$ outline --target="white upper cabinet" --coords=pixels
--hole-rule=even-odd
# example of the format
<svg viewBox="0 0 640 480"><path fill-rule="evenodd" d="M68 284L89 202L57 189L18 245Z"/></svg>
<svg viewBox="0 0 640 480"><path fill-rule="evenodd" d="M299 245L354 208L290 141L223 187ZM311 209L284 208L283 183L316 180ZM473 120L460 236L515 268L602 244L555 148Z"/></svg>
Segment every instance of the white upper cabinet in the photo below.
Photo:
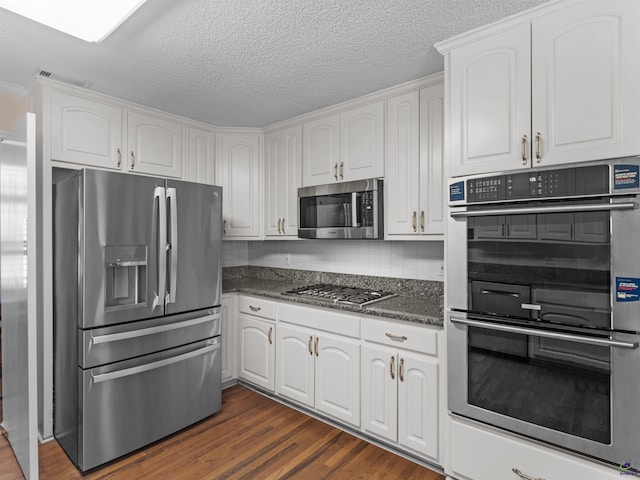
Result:
<svg viewBox="0 0 640 480"><path fill-rule="evenodd" d="M321 185L339 181L338 171L340 160L340 144L339 140L340 116L336 114L303 124L303 186Z"/></svg>
<svg viewBox="0 0 640 480"><path fill-rule="evenodd" d="M449 111L450 115L449 121L451 149L450 156L450 176L530 167L531 100L530 77L530 28L527 24L503 32L484 37L451 52L450 69L447 74L450 85ZM523 141L527 151L522 150Z"/></svg>
<svg viewBox="0 0 640 480"><path fill-rule="evenodd" d="M260 218L262 189L261 184L261 134L250 132L219 133L216 138L217 160L219 172L218 182L223 188L223 210L224 238L241 239L258 239L261 233Z"/></svg>
<svg viewBox="0 0 640 480"><path fill-rule="evenodd" d="M302 154L302 126L296 126L286 129L272 132L265 135L265 206L264 225L266 238L297 238L298 219L297 208L297 189L301 186Z"/></svg>
<svg viewBox="0 0 640 480"><path fill-rule="evenodd" d="M123 155L122 150L122 110L116 107L96 102L60 92L52 91L51 96L51 159L66 162L118 170L122 168Z"/></svg>
<svg viewBox="0 0 640 480"><path fill-rule="evenodd" d="M399 239L405 236L416 238L429 238L441 240L444 231L443 186L445 182L443 164L443 141L444 87L442 82L419 90L406 93L387 100L387 171L385 179L385 204L386 236L390 239Z"/></svg>
<svg viewBox="0 0 640 480"><path fill-rule="evenodd" d="M500 23L463 38L444 42L439 48L449 54L447 74L449 84L450 172L453 176L616 157L640 154L640 95L637 87L640 83L640 36L640 2L633 0L584 0L575 2L555 3L547 9L535 9L535 15L523 16L521 22L511 19L506 26Z"/></svg>
<svg viewBox="0 0 640 480"><path fill-rule="evenodd" d="M640 3L636 0L616 0L612 1L588 0L564 8L535 20L532 25L532 106L534 154L533 165L542 165L635 155L640 154L640 96L638 89L640 81ZM539 148L534 144L540 135Z"/></svg>
<svg viewBox="0 0 640 480"><path fill-rule="evenodd" d="M185 180L213 185L215 182L215 166L214 159L215 155L214 146L214 135L213 131L191 126L187 126L187 151L184 171L183 176Z"/></svg>
<svg viewBox="0 0 640 480"><path fill-rule="evenodd" d="M182 124L161 118L150 116L134 112L127 112L127 169L131 172L135 172L180 178L182 174Z"/></svg>
<svg viewBox="0 0 640 480"><path fill-rule="evenodd" d="M384 177L384 102L380 101L308 122L303 125L303 186L319 185L345 181Z"/></svg>
<svg viewBox="0 0 640 480"><path fill-rule="evenodd" d="M340 114L340 161L338 167L338 173L339 181L349 181L361 179L384 177L384 102L380 101L344 112Z"/></svg>

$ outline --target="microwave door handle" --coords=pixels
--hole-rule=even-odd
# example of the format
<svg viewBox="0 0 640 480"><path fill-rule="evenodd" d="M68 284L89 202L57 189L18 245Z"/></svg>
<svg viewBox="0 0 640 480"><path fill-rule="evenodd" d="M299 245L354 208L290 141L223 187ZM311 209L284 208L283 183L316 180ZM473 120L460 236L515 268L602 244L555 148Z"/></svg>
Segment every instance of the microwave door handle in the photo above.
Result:
<svg viewBox="0 0 640 480"><path fill-rule="evenodd" d="M344 227L350 227L349 215L350 215L349 207L346 202L343 202L342 206L344 219Z"/></svg>
<svg viewBox="0 0 640 480"><path fill-rule="evenodd" d="M354 227L358 227L358 212L357 203L358 193L354 192L352 192L351 210L352 218L352 226Z"/></svg>
<svg viewBox="0 0 640 480"><path fill-rule="evenodd" d="M638 202L625 202L627 203L603 204L592 204L552 206L512 208L502 208L481 210L465 211L452 211L450 216L454 218L461 217L473 217L495 215L535 214L538 213L564 213L579 212L608 211L638 209L639 207Z"/></svg>
<svg viewBox="0 0 640 480"><path fill-rule="evenodd" d="M153 309L160 305L164 306L166 283L166 250L167 246L166 223L166 192L164 187L156 186L154 192L154 203L157 198L158 210L158 230L157 245L158 249L157 254L157 270L158 276L157 287L157 291L153 301Z"/></svg>
<svg viewBox="0 0 640 480"><path fill-rule="evenodd" d="M624 348L627 349L634 349L638 348L638 342L629 342L571 334L540 330L533 328L517 327L508 325L451 317L452 323L492 330L541 337L599 346Z"/></svg>
<svg viewBox="0 0 640 480"><path fill-rule="evenodd" d="M175 303L177 283L177 264L178 242L177 209L177 197L176 188L171 187L167 189L167 202L169 205L170 231L170 244L168 248L170 255L170 270L169 291L167 295L166 303Z"/></svg>

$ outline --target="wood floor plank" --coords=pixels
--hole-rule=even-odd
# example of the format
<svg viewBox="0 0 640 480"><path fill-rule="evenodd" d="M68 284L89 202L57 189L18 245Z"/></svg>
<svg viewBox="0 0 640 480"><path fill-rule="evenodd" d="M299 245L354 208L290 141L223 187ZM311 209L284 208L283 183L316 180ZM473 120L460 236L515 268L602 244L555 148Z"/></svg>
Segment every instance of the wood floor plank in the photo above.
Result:
<svg viewBox="0 0 640 480"><path fill-rule="evenodd" d="M40 476L41 480L154 480L158 479L195 480L306 480L311 479L352 480L356 479L379 480L444 480L443 476L322 422L294 409L282 405L240 385L224 390L223 395L223 408L218 414L141 450L83 475L76 469L55 440L39 446ZM8 442L3 436L0 440L0 480L17 480L22 477Z"/></svg>

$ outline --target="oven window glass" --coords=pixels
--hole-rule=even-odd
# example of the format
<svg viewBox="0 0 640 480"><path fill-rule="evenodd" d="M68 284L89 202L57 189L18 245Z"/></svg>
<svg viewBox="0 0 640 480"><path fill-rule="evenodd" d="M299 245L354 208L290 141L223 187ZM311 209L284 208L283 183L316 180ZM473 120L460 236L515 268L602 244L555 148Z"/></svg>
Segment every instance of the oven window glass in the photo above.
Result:
<svg viewBox="0 0 640 480"><path fill-rule="evenodd" d="M468 218L468 266L469 310L475 313L506 316L516 319L532 320L580 327L606 329L611 328L610 272L611 268L610 215L607 211L482 216ZM561 202L552 202L545 205L567 205Z"/></svg>
<svg viewBox="0 0 640 480"><path fill-rule="evenodd" d="M502 332L476 327L468 327L468 403L487 410L523 421L605 444L611 443L611 363L610 348L535 336Z"/></svg>

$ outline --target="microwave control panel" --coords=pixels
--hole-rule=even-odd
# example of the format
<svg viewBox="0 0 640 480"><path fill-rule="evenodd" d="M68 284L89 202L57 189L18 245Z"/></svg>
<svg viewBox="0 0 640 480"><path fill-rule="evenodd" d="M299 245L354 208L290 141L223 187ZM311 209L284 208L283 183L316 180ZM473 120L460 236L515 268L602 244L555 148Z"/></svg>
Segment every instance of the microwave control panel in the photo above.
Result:
<svg viewBox="0 0 640 480"><path fill-rule="evenodd" d="M527 172L468 179L466 187L467 191L467 203L479 203L510 200L520 200L605 194L609 194L609 169L607 165L599 165L595 166L575 168L557 169L546 171Z"/></svg>
<svg viewBox="0 0 640 480"><path fill-rule="evenodd" d="M372 191L361 192L361 210L362 226L367 227L374 226L374 192Z"/></svg>

